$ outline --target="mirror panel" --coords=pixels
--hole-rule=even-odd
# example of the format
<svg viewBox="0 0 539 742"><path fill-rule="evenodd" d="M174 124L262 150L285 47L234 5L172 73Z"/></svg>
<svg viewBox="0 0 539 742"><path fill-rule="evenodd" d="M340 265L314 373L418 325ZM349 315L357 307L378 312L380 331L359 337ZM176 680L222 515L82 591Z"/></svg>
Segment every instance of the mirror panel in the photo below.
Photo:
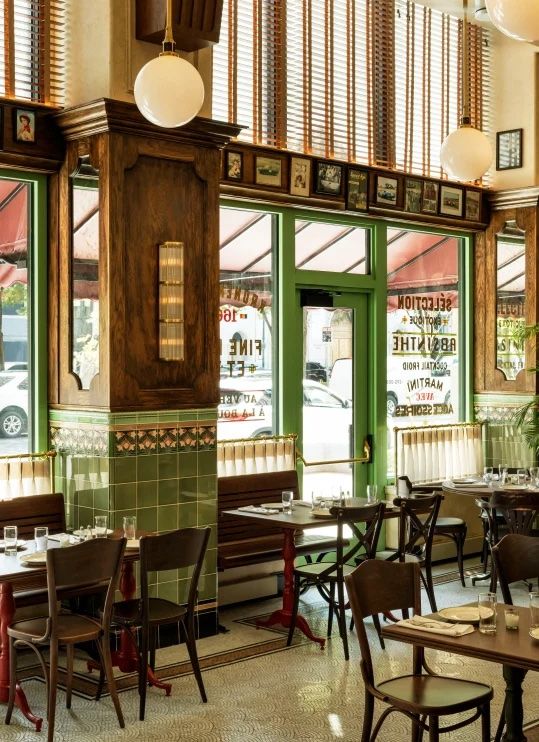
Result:
<svg viewBox="0 0 539 742"><path fill-rule="evenodd" d="M78 377L81 389L88 390L92 380L99 372L99 172L90 165L89 157L81 157L76 171L71 175L72 232L71 253L71 370Z"/></svg>
<svg viewBox="0 0 539 742"><path fill-rule="evenodd" d="M525 345L523 340L519 337L519 333L526 323L525 304L525 279L526 275L525 246L525 233L512 221L507 221L502 232L496 234L496 368L503 372L507 380L515 380L519 372L525 368Z"/></svg>

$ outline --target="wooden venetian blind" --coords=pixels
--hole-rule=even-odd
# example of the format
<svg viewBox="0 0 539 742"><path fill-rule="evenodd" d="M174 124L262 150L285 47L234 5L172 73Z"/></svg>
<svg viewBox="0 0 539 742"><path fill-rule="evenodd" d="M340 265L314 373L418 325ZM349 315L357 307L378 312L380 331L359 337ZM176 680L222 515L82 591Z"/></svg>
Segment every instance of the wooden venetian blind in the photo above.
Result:
<svg viewBox="0 0 539 742"><path fill-rule="evenodd" d="M65 0L0 0L0 95L9 98L22 99L54 105L62 105L64 100L64 32Z"/></svg>

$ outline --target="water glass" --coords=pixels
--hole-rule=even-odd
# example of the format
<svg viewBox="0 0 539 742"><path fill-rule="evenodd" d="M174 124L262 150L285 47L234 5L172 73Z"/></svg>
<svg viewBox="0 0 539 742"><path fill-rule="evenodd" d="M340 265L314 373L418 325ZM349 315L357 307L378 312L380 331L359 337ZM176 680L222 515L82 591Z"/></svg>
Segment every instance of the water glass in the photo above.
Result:
<svg viewBox="0 0 539 742"><path fill-rule="evenodd" d="M484 467L483 474L483 479L486 483L490 485L493 479L493 467Z"/></svg>
<svg viewBox="0 0 539 742"><path fill-rule="evenodd" d="M311 501L312 505L312 510L318 510L322 505L322 496L319 494L314 494L313 492Z"/></svg>
<svg viewBox="0 0 539 742"><path fill-rule="evenodd" d="M131 540L135 539L136 535L136 516L125 516L123 519L123 525L124 535L126 539Z"/></svg>
<svg viewBox="0 0 539 742"><path fill-rule="evenodd" d="M367 502L370 503L375 503L377 500L377 496L378 488L376 484L368 484L366 489L367 497Z"/></svg>
<svg viewBox="0 0 539 742"><path fill-rule="evenodd" d="M531 485L535 487L539 487L539 467L530 467L529 470L531 481Z"/></svg>
<svg viewBox="0 0 539 742"><path fill-rule="evenodd" d="M106 515L96 515L95 518L95 533L96 537L106 537L107 531L108 519Z"/></svg>
<svg viewBox="0 0 539 742"><path fill-rule="evenodd" d="M519 486L523 486L526 484L527 476L527 469L523 468L519 468L517 471L517 482Z"/></svg>
<svg viewBox="0 0 539 742"><path fill-rule="evenodd" d="M530 592L529 596L530 602L530 629L539 628L539 592L535 591L536 592Z"/></svg>
<svg viewBox="0 0 539 742"><path fill-rule="evenodd" d="M508 483L508 468L506 467L500 467L500 482L502 486Z"/></svg>
<svg viewBox="0 0 539 742"><path fill-rule="evenodd" d="M17 543L18 531L17 526L14 525L4 526L4 538L5 556L11 556L16 555L17 551Z"/></svg>
<svg viewBox="0 0 539 742"><path fill-rule="evenodd" d="M496 613L497 598L496 593L485 593L479 594L478 599L479 623L479 632L485 634L492 634L496 633L496 625L497 611Z"/></svg>
<svg viewBox="0 0 539 742"><path fill-rule="evenodd" d="M48 539L48 527L44 526L39 526L34 529L35 546L35 550L38 552L44 551L47 549Z"/></svg>
<svg viewBox="0 0 539 742"><path fill-rule="evenodd" d="M505 623L506 630L518 630L519 626L519 614L517 608L513 606L506 606L504 611Z"/></svg>
<svg viewBox="0 0 539 742"><path fill-rule="evenodd" d="M282 491L282 497L283 513L288 514L292 514L293 504L292 506L294 496L294 492L290 490Z"/></svg>

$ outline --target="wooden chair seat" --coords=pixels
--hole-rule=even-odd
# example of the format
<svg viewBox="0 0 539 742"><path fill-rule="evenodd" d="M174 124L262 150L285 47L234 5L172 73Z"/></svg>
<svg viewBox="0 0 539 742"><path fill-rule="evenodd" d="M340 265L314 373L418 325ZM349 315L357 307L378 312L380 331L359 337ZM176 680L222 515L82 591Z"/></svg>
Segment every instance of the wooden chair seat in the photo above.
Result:
<svg viewBox="0 0 539 742"><path fill-rule="evenodd" d="M178 621L184 617L187 612L187 608L167 600L159 598L149 598L148 620L150 624L157 623L170 623ZM141 609L141 603L139 599L128 600L115 604L113 609L112 622L124 626L140 625L142 620Z"/></svg>
<svg viewBox="0 0 539 742"><path fill-rule="evenodd" d="M328 562L316 562L295 568L295 573L301 577L309 577L313 578L319 575L326 570L328 566ZM344 564L342 568L343 574L345 576L352 573L356 565L352 566ZM338 577L336 572L327 575L326 579L328 582L337 581Z"/></svg>
<svg viewBox="0 0 539 742"><path fill-rule="evenodd" d="M81 643L98 639L101 633L101 624L89 617L77 614L64 613L58 615L58 640L59 644ZM30 641L43 637L46 633L48 617L37 617L30 619L17 621L8 628L8 635L17 640Z"/></svg>
<svg viewBox="0 0 539 742"><path fill-rule="evenodd" d="M466 524L464 520L460 518L447 516L448 517L438 517L435 527L435 533L440 533L443 531L452 531L456 529L466 529Z"/></svg>
<svg viewBox="0 0 539 742"><path fill-rule="evenodd" d="M463 712L489 701L492 696L492 688L488 685L455 678L430 675L405 675L380 682L375 687L385 701L395 706L415 713L419 704L425 714L434 711L441 715Z"/></svg>

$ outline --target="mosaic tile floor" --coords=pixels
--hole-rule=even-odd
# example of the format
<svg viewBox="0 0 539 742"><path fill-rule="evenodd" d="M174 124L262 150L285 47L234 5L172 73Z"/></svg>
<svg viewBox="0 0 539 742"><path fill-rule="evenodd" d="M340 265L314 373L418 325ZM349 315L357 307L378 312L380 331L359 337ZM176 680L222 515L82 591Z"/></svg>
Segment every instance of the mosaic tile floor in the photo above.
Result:
<svg viewBox="0 0 539 742"><path fill-rule="evenodd" d="M280 602L275 599L222 610L221 621L230 631L199 642L199 655L208 667L203 674L209 702L201 704L194 679L190 673L172 680L172 695L168 698L161 692L149 689L145 722L137 721L138 696L135 690L125 690L120 697L126 720L126 730L119 730L109 696L98 702L80 696L74 697L71 712L61 707L65 695L60 692L55 739L59 742L103 742L128 740L170 742L284 742L288 740L303 742L357 741L360 737L363 697L356 640L351 636L351 661L345 664L340 639L333 636L324 651L297 637L292 648L286 649L283 633L275 630L257 629L251 624L252 617L270 612ZM429 652L430 663L437 672L491 682L496 690L491 712L495 727L501 707L503 683L499 666L438 652ZM380 678L410 670L409 648L397 643L389 643L386 653L379 648L372 628L375 667ZM463 588L448 567L441 567L436 591L440 607L473 600L480 586ZM1 742L39 742L45 735L33 733L27 722L16 711L11 726L0 729ZM308 617L315 631L324 634L326 625L326 614L314 590L304 596L302 610ZM379 742L398 742L409 739L408 721L393 714L382 729ZM539 718L539 698L537 676L530 674L525 682L525 714L528 722ZM44 713L44 685L36 679L25 682L25 689L35 713ZM443 737L450 742L473 742L479 738L479 726L473 725ZM163 668L186 658L182 647L159 651L158 664ZM85 668L81 661L77 668L81 673ZM521 601L527 597L522 590Z"/></svg>

